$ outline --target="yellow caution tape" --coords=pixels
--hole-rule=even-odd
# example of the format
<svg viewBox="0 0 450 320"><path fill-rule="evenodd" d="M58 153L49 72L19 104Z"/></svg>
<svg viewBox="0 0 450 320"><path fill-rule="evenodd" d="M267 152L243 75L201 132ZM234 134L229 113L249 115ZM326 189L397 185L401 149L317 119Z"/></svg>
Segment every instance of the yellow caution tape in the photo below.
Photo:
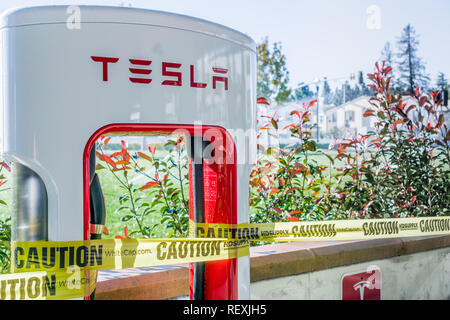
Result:
<svg viewBox="0 0 450 320"><path fill-rule="evenodd" d="M210 238L221 238L254 241L319 241L342 240L358 240L422 236L450 234L450 217L428 217L424 218L369 219L351 220L315 221L313 222L307 221L252 224L236 224L238 225L195 223L190 220L190 230L196 237L201 238L205 237Z"/></svg>
<svg viewBox="0 0 450 320"><path fill-rule="evenodd" d="M19 242L12 242L12 272L54 271L65 272L70 266L75 266L84 270L108 270L192 262L200 262L229 259L245 256L249 254L248 241L232 241L221 239L112 239L108 240L70 241L55 242L49 241Z"/></svg>
<svg viewBox="0 0 450 320"><path fill-rule="evenodd" d="M307 221L254 224L210 224L190 222L190 236L196 238L178 239L121 239L54 242L50 241L12 242L11 246L12 258L12 270L14 274L0 275L0 299L68 299L88 296L95 288L97 270L108 270L138 267L231 259L249 255L249 243L253 241L310 241L357 240L450 234L450 217L428 217L422 218L373 219L323 221L311 222Z"/></svg>
<svg viewBox="0 0 450 320"><path fill-rule="evenodd" d="M70 241L55 242L51 241L11 242L12 258L12 274L0 275L0 300L29 299L72 299L88 296L95 290L97 270L108 270L159 265L231 259L249 255L249 242L243 240L203 239L111 239L109 240Z"/></svg>
<svg viewBox="0 0 450 320"><path fill-rule="evenodd" d="M80 298L91 294L95 288L96 282L95 272L89 271L84 272L79 268L73 266L65 272L47 272L43 271L0 275L0 300L60 300Z"/></svg>

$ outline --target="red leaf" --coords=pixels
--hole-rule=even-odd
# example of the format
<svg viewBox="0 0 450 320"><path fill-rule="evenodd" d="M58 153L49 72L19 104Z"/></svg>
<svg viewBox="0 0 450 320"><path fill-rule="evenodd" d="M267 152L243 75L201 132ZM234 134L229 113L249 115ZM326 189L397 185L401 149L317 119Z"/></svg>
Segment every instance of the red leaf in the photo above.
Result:
<svg viewBox="0 0 450 320"><path fill-rule="evenodd" d="M140 157L145 159L151 162L152 162L152 158L145 154L141 152L137 152L137 153Z"/></svg>
<svg viewBox="0 0 450 320"><path fill-rule="evenodd" d="M117 235L116 234L115 239L129 239L128 230L128 226L125 226L124 229L124 237L119 235Z"/></svg>
<svg viewBox="0 0 450 320"><path fill-rule="evenodd" d="M434 92L432 91L431 90L430 94L433 100L433 102L436 102L438 94L439 94L439 91Z"/></svg>
<svg viewBox="0 0 450 320"><path fill-rule="evenodd" d="M124 167L118 168L117 167L112 169L113 172L121 171L125 171L131 169L131 167L126 166L122 166Z"/></svg>
<svg viewBox="0 0 450 320"><path fill-rule="evenodd" d="M301 188L299 187L293 187L289 189L285 192L288 193L289 193L296 190L301 190Z"/></svg>
<svg viewBox="0 0 450 320"><path fill-rule="evenodd" d="M297 217L291 216L292 217L288 217L287 220L290 221L294 222L298 222L299 220Z"/></svg>
<svg viewBox="0 0 450 320"><path fill-rule="evenodd" d="M109 164L114 168L116 168L116 163L109 157L107 155L101 154L98 152L96 152L98 158L103 161L107 162Z"/></svg>
<svg viewBox="0 0 450 320"><path fill-rule="evenodd" d="M393 125L394 129L397 129L397 126L400 124L404 124L404 121L400 120L395 120L397 121L394 121Z"/></svg>
<svg viewBox="0 0 450 320"><path fill-rule="evenodd" d="M295 169L293 170L298 170L302 171L307 170L307 167L304 165L298 162L295 162L293 168Z"/></svg>
<svg viewBox="0 0 450 320"><path fill-rule="evenodd" d="M282 129L284 130L290 127L295 127L295 125L294 124L290 124L286 126Z"/></svg>
<svg viewBox="0 0 450 320"><path fill-rule="evenodd" d="M363 115L363 117L368 117L373 116L375 115L373 110L369 109L365 111Z"/></svg>
<svg viewBox="0 0 450 320"><path fill-rule="evenodd" d="M295 110L291 111L290 115L296 114L298 117L300 121L301 117L299 110L298 112L298 110Z"/></svg>
<svg viewBox="0 0 450 320"><path fill-rule="evenodd" d="M308 104L307 109L311 108L316 102L317 104L317 100L313 100Z"/></svg>
<svg viewBox="0 0 450 320"><path fill-rule="evenodd" d="M140 190L145 190L151 188L156 185L158 185L158 183L156 182L151 181L151 182L146 183L145 185L140 188Z"/></svg>
<svg viewBox="0 0 450 320"><path fill-rule="evenodd" d="M407 114L412 110L416 108L416 105L413 105L409 106L405 113L406 114Z"/></svg>
<svg viewBox="0 0 450 320"><path fill-rule="evenodd" d="M4 167L7 171L11 172L11 168L4 162L0 162L0 166Z"/></svg>
<svg viewBox="0 0 450 320"><path fill-rule="evenodd" d="M274 211L275 211L280 214L282 214L282 210L281 209L277 207L273 207Z"/></svg>
<svg viewBox="0 0 450 320"><path fill-rule="evenodd" d="M277 188L272 188L270 192L270 195L272 195L276 193L279 193L281 191Z"/></svg>
<svg viewBox="0 0 450 320"><path fill-rule="evenodd" d="M111 139L111 137L109 137L105 139L103 147L105 148Z"/></svg>
<svg viewBox="0 0 450 320"><path fill-rule="evenodd" d="M257 104L263 104L270 105L270 104L267 100L267 99L263 97L259 97L258 99L257 97Z"/></svg>
<svg viewBox="0 0 450 320"><path fill-rule="evenodd" d="M375 63L376 68L379 74L381 72L378 61Z"/></svg>

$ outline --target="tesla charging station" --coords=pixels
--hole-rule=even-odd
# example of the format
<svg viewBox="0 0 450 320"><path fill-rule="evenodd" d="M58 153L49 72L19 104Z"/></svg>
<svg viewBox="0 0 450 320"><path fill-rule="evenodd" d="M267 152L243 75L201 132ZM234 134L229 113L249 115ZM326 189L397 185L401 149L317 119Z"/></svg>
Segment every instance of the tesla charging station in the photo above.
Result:
<svg viewBox="0 0 450 320"><path fill-rule="evenodd" d="M94 142L102 135L163 135L176 131L186 136L190 159L190 219L196 222L217 223L248 223L248 185L252 151L256 144L253 140L233 139L232 130L248 131L255 127L256 87L256 46L252 39L231 29L206 21L184 16L147 10L112 7L83 6L77 7L50 6L10 10L0 20L1 42L1 78L2 114L5 156L13 163L14 182L13 241L61 241L99 239L105 219L105 206L100 185L95 170ZM192 264L190 271L191 299L249 299L249 256L235 259ZM204 155L210 145L215 143L229 161L210 161L218 154ZM247 160L240 163L235 160L244 156Z"/></svg>

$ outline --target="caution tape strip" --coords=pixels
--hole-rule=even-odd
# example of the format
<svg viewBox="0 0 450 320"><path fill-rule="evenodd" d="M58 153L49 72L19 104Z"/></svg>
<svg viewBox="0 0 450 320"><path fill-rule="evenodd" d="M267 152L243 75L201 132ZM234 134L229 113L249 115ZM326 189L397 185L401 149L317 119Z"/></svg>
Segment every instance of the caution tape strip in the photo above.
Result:
<svg viewBox="0 0 450 320"><path fill-rule="evenodd" d="M311 222L307 221L254 224L201 224L190 221L190 238L184 239L120 239L77 241L51 241L11 242L12 260L12 270L14 274L0 275L0 299L69 299L87 296L95 289L97 270L107 270L195 262L203 262L236 258L249 255L249 243L253 241L319 241L342 240L361 240L402 237L409 237L450 234L450 217L429 217L423 218L372 219L356 220L342 220Z"/></svg>
<svg viewBox="0 0 450 320"><path fill-rule="evenodd" d="M89 296L95 288L97 271L183 263L194 262L202 262L237 258L249 255L249 242L244 240L208 239L119 239L78 241L49 241L11 242L12 262L12 274L0 275L0 300L29 299L71 299Z"/></svg>
<svg viewBox="0 0 450 320"><path fill-rule="evenodd" d="M234 241L222 239L110 239L108 240L69 241L60 241L56 242L48 241L20 242L12 242L12 272L56 271L63 272L71 266L76 266L84 270L109 270L161 265L231 259L249 255L249 241L242 240Z"/></svg>
<svg viewBox="0 0 450 320"><path fill-rule="evenodd" d="M91 295L96 286L97 271L93 270L83 271L73 265L65 272L48 272L44 271L8 274L4 275L0 275L0 300L63 300L80 298Z"/></svg>
<svg viewBox="0 0 450 320"><path fill-rule="evenodd" d="M319 241L342 240L363 240L387 238L410 237L450 234L450 217L425 217L423 218L370 219L351 220L309 221L251 224L239 224L235 225L196 223L190 221L190 231L192 235L200 238L204 237L211 238L220 238L255 241Z"/></svg>

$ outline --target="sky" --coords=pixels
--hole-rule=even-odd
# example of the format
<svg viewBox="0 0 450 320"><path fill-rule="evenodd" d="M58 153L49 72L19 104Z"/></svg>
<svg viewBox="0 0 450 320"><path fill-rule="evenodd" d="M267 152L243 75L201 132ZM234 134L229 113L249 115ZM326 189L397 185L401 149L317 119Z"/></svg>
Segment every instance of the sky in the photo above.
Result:
<svg viewBox="0 0 450 320"><path fill-rule="evenodd" d="M307 0L229 0L225 1L211 0L84 0L79 1L19 0L0 0L0 11L13 7L55 4L86 4L128 6L178 13L204 19L224 25L249 35L257 42L261 42L266 36L270 42L282 42L282 51L286 56L291 88L301 82L308 84L318 79L329 78L331 86L339 84L334 79L345 79L361 70L366 74L373 71L375 62L380 59L380 53L386 42L390 41L394 47L404 27L411 22L419 36L419 55L426 63L426 69L434 85L438 72L443 72L450 78L450 16L450 0Z"/></svg>

